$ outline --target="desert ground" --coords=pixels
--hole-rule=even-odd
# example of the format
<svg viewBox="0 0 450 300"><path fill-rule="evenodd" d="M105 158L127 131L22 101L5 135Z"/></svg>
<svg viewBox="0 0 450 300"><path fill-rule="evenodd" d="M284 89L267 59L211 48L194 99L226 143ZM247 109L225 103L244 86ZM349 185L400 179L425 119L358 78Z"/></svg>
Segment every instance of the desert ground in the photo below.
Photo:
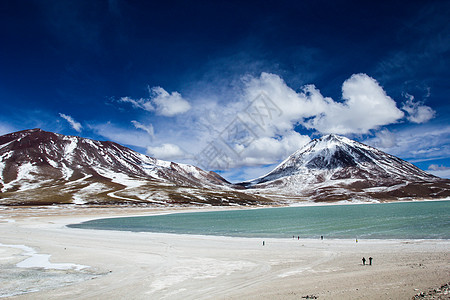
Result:
<svg viewBox="0 0 450 300"><path fill-rule="evenodd" d="M146 215L179 211L199 210L199 208L96 208L68 207L0 208L0 297L15 299L299 299L303 298L334 299L409 299L419 292L439 287L450 281L450 240L369 240L299 239L263 239L249 238L240 238L76 229L65 226L96 218L135 215ZM361 258L373 257L373 264L363 266Z"/></svg>

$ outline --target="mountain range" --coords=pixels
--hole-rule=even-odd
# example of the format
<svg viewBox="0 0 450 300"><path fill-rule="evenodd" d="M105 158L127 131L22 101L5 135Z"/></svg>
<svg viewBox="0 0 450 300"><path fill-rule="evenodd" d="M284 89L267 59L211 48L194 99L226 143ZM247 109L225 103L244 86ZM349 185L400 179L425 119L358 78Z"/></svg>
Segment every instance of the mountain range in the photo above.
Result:
<svg viewBox="0 0 450 300"><path fill-rule="evenodd" d="M314 140L294 153L268 174L256 179L236 184L232 184L216 173L190 165L165 161L147 156L113 142L104 142L73 136L67 136L38 129L20 131L0 136L0 205L40 205L63 204L105 205L257 205L294 203L300 201L331 202L344 200L359 201L377 201L423 199L438 199L450 196L450 180L438 178L405 161L376 149L341 136L330 135Z"/></svg>

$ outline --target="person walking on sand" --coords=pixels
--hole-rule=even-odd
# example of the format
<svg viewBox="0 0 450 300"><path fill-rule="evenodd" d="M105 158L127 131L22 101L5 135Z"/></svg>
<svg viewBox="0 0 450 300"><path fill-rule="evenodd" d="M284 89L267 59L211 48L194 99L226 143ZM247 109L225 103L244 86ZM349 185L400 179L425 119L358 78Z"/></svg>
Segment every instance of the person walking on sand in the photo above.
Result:
<svg viewBox="0 0 450 300"><path fill-rule="evenodd" d="M372 265L372 259L374 258L370 257L369 258L369 265Z"/></svg>
<svg viewBox="0 0 450 300"><path fill-rule="evenodd" d="M364 256L362 259L363 265L365 265L366 260Z"/></svg>

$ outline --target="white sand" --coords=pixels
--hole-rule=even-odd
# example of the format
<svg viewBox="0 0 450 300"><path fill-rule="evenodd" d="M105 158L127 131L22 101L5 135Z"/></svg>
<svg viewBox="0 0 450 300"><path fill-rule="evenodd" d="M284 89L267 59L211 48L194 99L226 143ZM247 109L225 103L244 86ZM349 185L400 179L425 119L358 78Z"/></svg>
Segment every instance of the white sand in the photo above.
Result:
<svg viewBox="0 0 450 300"><path fill-rule="evenodd" d="M155 209L81 209L34 209L0 209L0 295L22 294L10 298L25 299L249 299L298 299L307 295L314 295L322 299L410 299L417 291L437 287L450 280L450 240L358 240L326 240L266 239L263 247L261 239L239 238L88 230L66 228L64 224L77 223L88 219L113 216L161 213ZM19 268L32 255L47 257L42 266L27 265L35 268ZM374 258L372 266L363 266L360 259L364 256Z"/></svg>

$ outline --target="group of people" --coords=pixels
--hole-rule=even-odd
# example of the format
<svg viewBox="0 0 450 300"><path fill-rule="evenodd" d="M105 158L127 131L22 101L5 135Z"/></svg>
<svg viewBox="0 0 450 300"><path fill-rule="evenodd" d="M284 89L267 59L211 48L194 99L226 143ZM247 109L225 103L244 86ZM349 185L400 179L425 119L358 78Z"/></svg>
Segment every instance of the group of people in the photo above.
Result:
<svg viewBox="0 0 450 300"><path fill-rule="evenodd" d="M362 259L363 266L364 265L366 265L366 260L364 256ZM371 257L369 257L369 265L372 265L372 262L373 258Z"/></svg>
<svg viewBox="0 0 450 300"><path fill-rule="evenodd" d="M320 239L323 240L324 238L323 234L321 237L320 235ZM297 236L297 239L300 240L300 236ZM295 239L295 236L293 236L293 239Z"/></svg>

